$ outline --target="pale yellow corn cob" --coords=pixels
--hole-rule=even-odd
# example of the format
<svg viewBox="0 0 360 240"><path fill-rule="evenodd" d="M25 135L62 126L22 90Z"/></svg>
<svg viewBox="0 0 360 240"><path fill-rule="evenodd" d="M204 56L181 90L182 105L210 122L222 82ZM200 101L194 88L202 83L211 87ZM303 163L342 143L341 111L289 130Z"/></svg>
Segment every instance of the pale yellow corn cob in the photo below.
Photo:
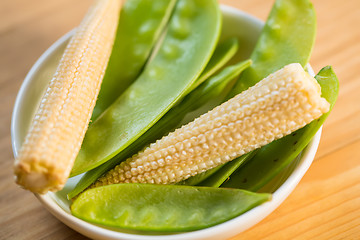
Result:
<svg viewBox="0 0 360 240"><path fill-rule="evenodd" d="M321 91L320 87L314 78L308 75L299 64L291 64L272 74L251 88L201 116L194 121L182 127L148 147L143 151L122 163L97 180L91 187L95 187L109 184L134 182L143 183L170 184L178 182L222 164L282 137L306 125L329 110L329 103L324 99L320 97Z"/></svg>
<svg viewBox="0 0 360 240"><path fill-rule="evenodd" d="M15 162L15 173L17 183L34 192L42 193L62 189L68 177L83 140L100 87L111 51L115 36L119 16L121 0L96 0L75 32L66 49L55 74L50 82L41 102L25 140Z"/></svg>

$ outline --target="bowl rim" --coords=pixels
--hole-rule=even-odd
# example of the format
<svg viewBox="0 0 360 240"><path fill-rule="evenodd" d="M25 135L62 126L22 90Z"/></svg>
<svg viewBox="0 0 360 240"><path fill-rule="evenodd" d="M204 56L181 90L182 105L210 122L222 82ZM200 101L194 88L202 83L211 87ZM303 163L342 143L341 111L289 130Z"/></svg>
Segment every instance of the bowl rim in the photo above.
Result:
<svg viewBox="0 0 360 240"><path fill-rule="evenodd" d="M307 147L303 150L301 159L299 163L287 179L272 195L272 200L262 204L250 210L239 216L220 224L204 229L194 231L178 233L172 233L164 235L146 235L120 232L104 228L84 221L74 216L67 212L53 199L49 193L44 195L34 194L49 212L69 227L86 236L98 239L123 239L130 240L146 239L151 240L160 239L172 239L176 240L185 239L199 239L210 238L221 235L222 238L229 237L242 232L261 221L272 212L285 200L298 184L310 166L315 156L320 140L322 128L321 127ZM46 50L39 58L32 67L26 76L18 92L13 109L11 120L11 140L14 157L16 158L18 150L18 144L16 141L16 135L17 117L21 109L21 104L24 94L31 84L32 76L36 74L44 63L51 57L51 53L68 40L75 30L74 29L61 37ZM263 21L250 14L230 6L221 5L221 11L225 14L245 18L254 23L260 25L264 25ZM314 74L309 64L310 73ZM244 219L247 220L244 225Z"/></svg>

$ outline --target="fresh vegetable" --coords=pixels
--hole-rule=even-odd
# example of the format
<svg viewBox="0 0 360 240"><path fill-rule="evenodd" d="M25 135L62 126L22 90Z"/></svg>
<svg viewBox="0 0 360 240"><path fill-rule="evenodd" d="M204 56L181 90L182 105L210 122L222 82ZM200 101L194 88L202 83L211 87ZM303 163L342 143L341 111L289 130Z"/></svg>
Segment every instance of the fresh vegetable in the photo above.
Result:
<svg viewBox="0 0 360 240"><path fill-rule="evenodd" d="M201 84L206 80L211 77L214 73L220 69L235 55L238 50L238 40L235 38L229 38L221 43L217 45L217 46L209 62L206 66L204 70L196 81L191 87L188 91L189 93Z"/></svg>
<svg viewBox="0 0 360 240"><path fill-rule="evenodd" d="M253 87L236 96L190 123L178 129L154 143L144 150L123 162L98 180L93 186L99 186L118 183L146 183L167 184L176 183L207 170L213 168L289 134L316 119L329 110L329 103L324 99L320 97L321 91L317 81L304 71L300 64L293 63L288 65L267 77Z"/></svg>
<svg viewBox="0 0 360 240"><path fill-rule="evenodd" d="M251 159L255 154L256 150L255 150L251 152L243 155L229 162L196 175L189 178L177 184L184 185L195 186L195 185L199 186L218 187L224 182L225 182L232 173L243 164L247 161Z"/></svg>
<svg viewBox="0 0 360 240"><path fill-rule="evenodd" d="M139 75L147 60L155 44L159 39L160 34L163 32L174 8L176 0L131 0L125 2L121 10L119 24L112 52L102 84L98 99L95 106L92 116L92 122L108 107L114 102Z"/></svg>
<svg viewBox="0 0 360 240"><path fill-rule="evenodd" d="M130 157L137 152L143 149L147 145L155 141L174 129L178 125L188 112L194 111L205 103L221 94L230 81L237 77L243 70L250 66L250 61L245 61L238 64L226 68L216 75L207 80L189 94L177 105L170 110L153 126L133 143L111 160L88 172L82 177L74 189L67 195L70 200L83 191L98 179L102 175L116 166L123 160Z"/></svg>
<svg viewBox="0 0 360 240"><path fill-rule="evenodd" d="M114 185L101 187L89 190L80 195L71 206L71 211L73 215L86 221L104 225L129 229L151 231L189 231L209 227L229 220L270 199L271 195L267 194L252 193L243 190L233 189L212 188L169 185L139 184L116 184Z"/></svg>
<svg viewBox="0 0 360 240"><path fill-rule="evenodd" d="M267 183L292 161L305 148L322 125L329 114L335 103L338 94L339 84L337 77L331 67L325 67L315 77L320 84L322 97L326 99L330 104L330 111L301 129L260 149L256 156L234 173L227 182L221 186L225 187L246 189L252 191L257 191Z"/></svg>
<svg viewBox="0 0 360 240"><path fill-rule="evenodd" d="M265 77L288 64L296 62L304 66L308 63L315 40L316 30L316 20L315 11L309 0L297 0L291 1L281 0L277 0L274 5L271 11L250 58L255 63L243 73L229 94L228 99L236 95L252 86ZM204 173L200 176L193 176L197 179L189 179L186 184L194 183L206 186L218 186L222 181L227 179L236 169L235 167L243 162L243 158L249 159L250 156L246 155L224 165L229 165L206 182L198 183L207 178L221 168L213 169L209 173Z"/></svg>
<svg viewBox="0 0 360 240"><path fill-rule="evenodd" d="M313 6L309 0L276 0L250 58L253 62L252 66L243 73L229 95L230 98L236 95L254 85L259 81L274 72L291 63L299 63L304 67L309 61L315 40L316 32L316 15Z"/></svg>
<svg viewBox="0 0 360 240"><path fill-rule="evenodd" d="M206 171L190 177L184 180L177 183L175 184L179 185L197 186L199 183L209 178L210 177L222 168L225 164L215 167L210 169Z"/></svg>
<svg viewBox="0 0 360 240"><path fill-rule="evenodd" d="M173 14L164 40L158 52L152 61L146 67L138 79L91 125L87 132L71 173L74 176L94 168L109 160L130 145L153 125L186 94L206 66L216 46L219 37L221 25L221 13L216 0L179 0ZM188 49L192 50L190 55Z"/></svg>
<svg viewBox="0 0 360 240"><path fill-rule="evenodd" d="M37 193L59 190L63 187L69 175L72 165L79 150L92 113L106 67L114 41L120 8L120 0L97 0L94 4L78 28L67 47L56 71L42 99L24 143L15 162L15 169L16 181L25 188Z"/></svg>
<svg viewBox="0 0 360 240"><path fill-rule="evenodd" d="M254 150L235 159L225 164L224 165L224 166L211 176L202 181L198 184L196 185L203 186L216 187L220 187L230 176L231 174L241 166L253 158L257 152L257 150Z"/></svg>

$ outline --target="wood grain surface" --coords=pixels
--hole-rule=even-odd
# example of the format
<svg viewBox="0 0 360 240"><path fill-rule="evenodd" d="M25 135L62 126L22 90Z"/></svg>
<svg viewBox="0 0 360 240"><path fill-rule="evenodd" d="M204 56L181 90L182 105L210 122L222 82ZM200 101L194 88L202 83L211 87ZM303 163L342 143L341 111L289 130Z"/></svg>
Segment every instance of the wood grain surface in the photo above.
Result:
<svg viewBox="0 0 360 240"><path fill-rule="evenodd" d="M326 65L332 65L340 80L340 94L334 109L324 126L321 142L315 161L296 189L280 207L260 223L231 239L349 239L353 240L360 239L360 70L360 0L313 0L318 19L318 31L316 43L311 60L311 64L316 72ZM33 194L21 189L15 185L12 174L13 156L11 147L10 126L12 110L17 92L25 76L38 57L56 40L79 23L92 0L0 0L0 152L0 239L88 239L67 227L45 210ZM221 0L220 2L234 6L265 20L273 2L268 0Z"/></svg>

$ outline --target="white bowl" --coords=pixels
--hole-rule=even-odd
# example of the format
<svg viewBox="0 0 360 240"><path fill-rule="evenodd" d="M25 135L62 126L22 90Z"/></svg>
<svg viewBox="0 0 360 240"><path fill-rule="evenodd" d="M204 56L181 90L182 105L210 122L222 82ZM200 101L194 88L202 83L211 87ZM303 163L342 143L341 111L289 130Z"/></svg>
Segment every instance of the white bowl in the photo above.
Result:
<svg viewBox="0 0 360 240"><path fill-rule="evenodd" d="M313 161L320 139L321 131L320 129L311 142L293 164L285 169L272 181L265 188L272 189L273 193L272 200L261 205L231 220L215 226L201 230L182 233L170 233L154 235L144 235L144 233L124 230L116 230L103 227L86 222L71 215L69 208L70 203L66 198L66 194L72 189L79 179L79 177L71 178L63 190L55 193L48 193L44 195L39 195L35 194L44 206L56 217L61 221L70 227L86 236L96 239L155 239L159 240L164 239L182 239L186 240L195 239L225 239L235 235L249 228L262 220L279 206L293 190L301 179ZM14 154L16 156L24 138L32 118L48 82L54 73L63 51L69 39L73 32L70 32L61 38L50 47L38 60L34 65L26 77L17 96L13 112L11 129L12 143ZM236 57L237 60L245 59L249 56L254 46L264 23L257 18L233 8L226 6L221 7L224 17L222 38L233 36L237 36L240 41L240 49L239 53Z"/></svg>

